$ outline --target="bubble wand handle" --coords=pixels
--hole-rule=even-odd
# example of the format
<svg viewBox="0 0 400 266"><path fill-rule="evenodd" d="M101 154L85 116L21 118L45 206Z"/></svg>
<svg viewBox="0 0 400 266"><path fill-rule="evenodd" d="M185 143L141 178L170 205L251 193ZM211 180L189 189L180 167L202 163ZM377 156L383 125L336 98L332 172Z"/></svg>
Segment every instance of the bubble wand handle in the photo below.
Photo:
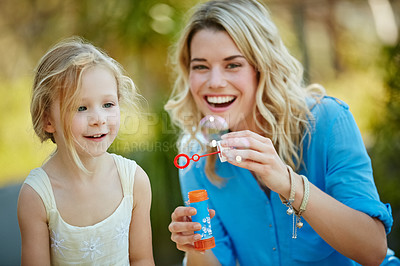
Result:
<svg viewBox="0 0 400 266"><path fill-rule="evenodd" d="M202 157L208 156L211 155L220 153L220 151L217 151L215 152L202 155L194 154L191 158L186 154L179 154L175 157L174 162L174 164L177 168L182 169L186 168L189 164L191 159L192 160L196 162ZM184 165L180 165L179 166L178 161L180 157L184 157L186 159L186 163Z"/></svg>
<svg viewBox="0 0 400 266"><path fill-rule="evenodd" d="M202 155L198 156L200 157L203 157L216 154L220 153L220 151L217 151L215 152ZM197 155L196 153L195 155ZM193 159L193 156L192 157Z"/></svg>

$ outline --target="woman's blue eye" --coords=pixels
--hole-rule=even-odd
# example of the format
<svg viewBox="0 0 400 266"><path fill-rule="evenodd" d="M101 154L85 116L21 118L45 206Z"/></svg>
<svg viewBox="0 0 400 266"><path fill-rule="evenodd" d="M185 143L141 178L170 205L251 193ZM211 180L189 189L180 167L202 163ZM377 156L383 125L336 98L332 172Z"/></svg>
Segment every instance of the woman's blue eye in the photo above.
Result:
<svg viewBox="0 0 400 266"><path fill-rule="evenodd" d="M79 108L78 106L78 110L79 112L87 110L88 109L84 106L80 106Z"/></svg>
<svg viewBox="0 0 400 266"><path fill-rule="evenodd" d="M106 108L110 108L115 105L112 103L107 103L103 105L105 109Z"/></svg>
<svg viewBox="0 0 400 266"><path fill-rule="evenodd" d="M231 69L236 68L242 66L239 64L232 63L228 65L228 68Z"/></svg>
<svg viewBox="0 0 400 266"><path fill-rule="evenodd" d="M202 65L196 65L192 67L192 70L199 70L206 69L206 66Z"/></svg>

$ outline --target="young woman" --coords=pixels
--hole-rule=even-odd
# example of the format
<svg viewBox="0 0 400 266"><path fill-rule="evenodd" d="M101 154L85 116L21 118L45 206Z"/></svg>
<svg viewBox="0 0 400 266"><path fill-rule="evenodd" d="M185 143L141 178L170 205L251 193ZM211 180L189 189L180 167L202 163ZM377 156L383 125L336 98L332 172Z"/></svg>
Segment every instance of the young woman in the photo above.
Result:
<svg viewBox="0 0 400 266"><path fill-rule="evenodd" d="M326 96L323 87L315 85L304 87L302 67L287 51L266 8L255 0L216 0L201 4L196 8L177 45L176 60L178 73L172 97L166 105L172 119L183 131L179 145L183 151L187 147L196 154L200 151L193 149L192 140L198 139L199 121L204 115L217 115L224 118L229 125L230 133L222 136L221 146L227 148L222 154L228 158L228 164L214 159L197 161L196 165L180 171L181 189L186 202L188 190L206 189L208 193L212 218L212 229L216 242L216 247L203 253L195 250L192 243L201 237L192 231L199 230L199 224L190 222L190 216L195 214L195 208L178 206L172 214L172 221L169 227L172 239L180 250L185 251L188 265L320 265L379 265L385 257L387 249L386 233L390 231L392 220L390 206L381 203L373 180L371 163L363 143L360 133L348 106L340 100Z"/></svg>

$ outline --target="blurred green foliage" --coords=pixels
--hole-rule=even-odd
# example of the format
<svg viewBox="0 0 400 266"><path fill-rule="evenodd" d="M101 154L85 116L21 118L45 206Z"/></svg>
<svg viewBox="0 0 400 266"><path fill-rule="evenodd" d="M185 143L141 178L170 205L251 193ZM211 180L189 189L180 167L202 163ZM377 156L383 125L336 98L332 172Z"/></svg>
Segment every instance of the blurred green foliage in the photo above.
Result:
<svg viewBox="0 0 400 266"><path fill-rule="evenodd" d="M376 122L374 126L374 133L376 140L374 146L370 149L370 153L373 165L375 176L375 180L383 202L390 202L393 209L393 214L395 222L390 236L394 239L400 239L400 226L396 219L400 219L400 194L398 190L400 187L400 41L395 47L386 47L383 49L382 63L384 67L386 90L385 112L381 119ZM395 248L399 249L399 244L397 241Z"/></svg>
<svg viewBox="0 0 400 266"><path fill-rule="evenodd" d="M41 164L42 160L53 150L53 145L40 144L34 133L31 123L29 109L30 99L30 95L27 91L33 81L23 78L13 82L8 80L0 79L0 97L4 101L0 108L0 119L2 127L0 131L0 160L1 164L0 185L15 182L21 180L21 175Z"/></svg>
<svg viewBox="0 0 400 266"><path fill-rule="evenodd" d="M178 131L171 125L163 106L171 91L173 77L168 58L169 51L184 23L187 10L200 1L192 0L122 0L106 1L84 0L0 0L0 7L0 97L6 101L0 107L0 160L1 164L0 185L21 182L31 169L39 166L55 146L49 143L40 144L32 129L29 112L30 90L33 77L33 70L38 60L51 45L64 38L74 35L81 36L107 52L123 65L147 101L138 115L126 113L123 117L120 136L109 150L136 160L148 174L151 182L153 197L151 214L153 233L154 254L157 265L172 265L181 263L183 255L175 246L167 229L173 209L182 203L177 170L172 163L177 151L175 147ZM302 1L303 7L299 8L298 1L282 0L268 0L267 4L289 50L306 65L306 75L310 82L320 83L326 87L329 94L343 99L350 105L371 154L378 188L383 201L391 203L395 214L399 217L400 197L397 191L400 184L399 137L399 95L400 81L399 46L385 48L385 54L381 53L382 45L377 38L367 2L354 0ZM398 221L389 237L389 245L399 254L400 250Z"/></svg>

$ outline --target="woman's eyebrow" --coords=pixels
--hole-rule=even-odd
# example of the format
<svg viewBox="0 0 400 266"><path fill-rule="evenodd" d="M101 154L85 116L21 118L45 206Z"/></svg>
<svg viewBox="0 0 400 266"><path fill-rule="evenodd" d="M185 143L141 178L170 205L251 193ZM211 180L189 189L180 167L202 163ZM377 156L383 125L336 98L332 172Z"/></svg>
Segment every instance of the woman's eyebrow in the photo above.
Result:
<svg viewBox="0 0 400 266"><path fill-rule="evenodd" d="M189 61L194 62L196 61L199 62L204 62L208 60L201 58L194 58Z"/></svg>
<svg viewBox="0 0 400 266"><path fill-rule="evenodd" d="M222 59L225 61L229 61L240 57L240 58L244 58L244 56L242 55L233 55L231 56L230 56L226 58Z"/></svg>
<svg viewBox="0 0 400 266"><path fill-rule="evenodd" d="M242 55L234 55L227 57L222 60L224 61L228 61L241 57L239 58L244 58L244 56ZM203 62L207 61L206 59L202 58L194 58L190 60L192 61L190 62Z"/></svg>

